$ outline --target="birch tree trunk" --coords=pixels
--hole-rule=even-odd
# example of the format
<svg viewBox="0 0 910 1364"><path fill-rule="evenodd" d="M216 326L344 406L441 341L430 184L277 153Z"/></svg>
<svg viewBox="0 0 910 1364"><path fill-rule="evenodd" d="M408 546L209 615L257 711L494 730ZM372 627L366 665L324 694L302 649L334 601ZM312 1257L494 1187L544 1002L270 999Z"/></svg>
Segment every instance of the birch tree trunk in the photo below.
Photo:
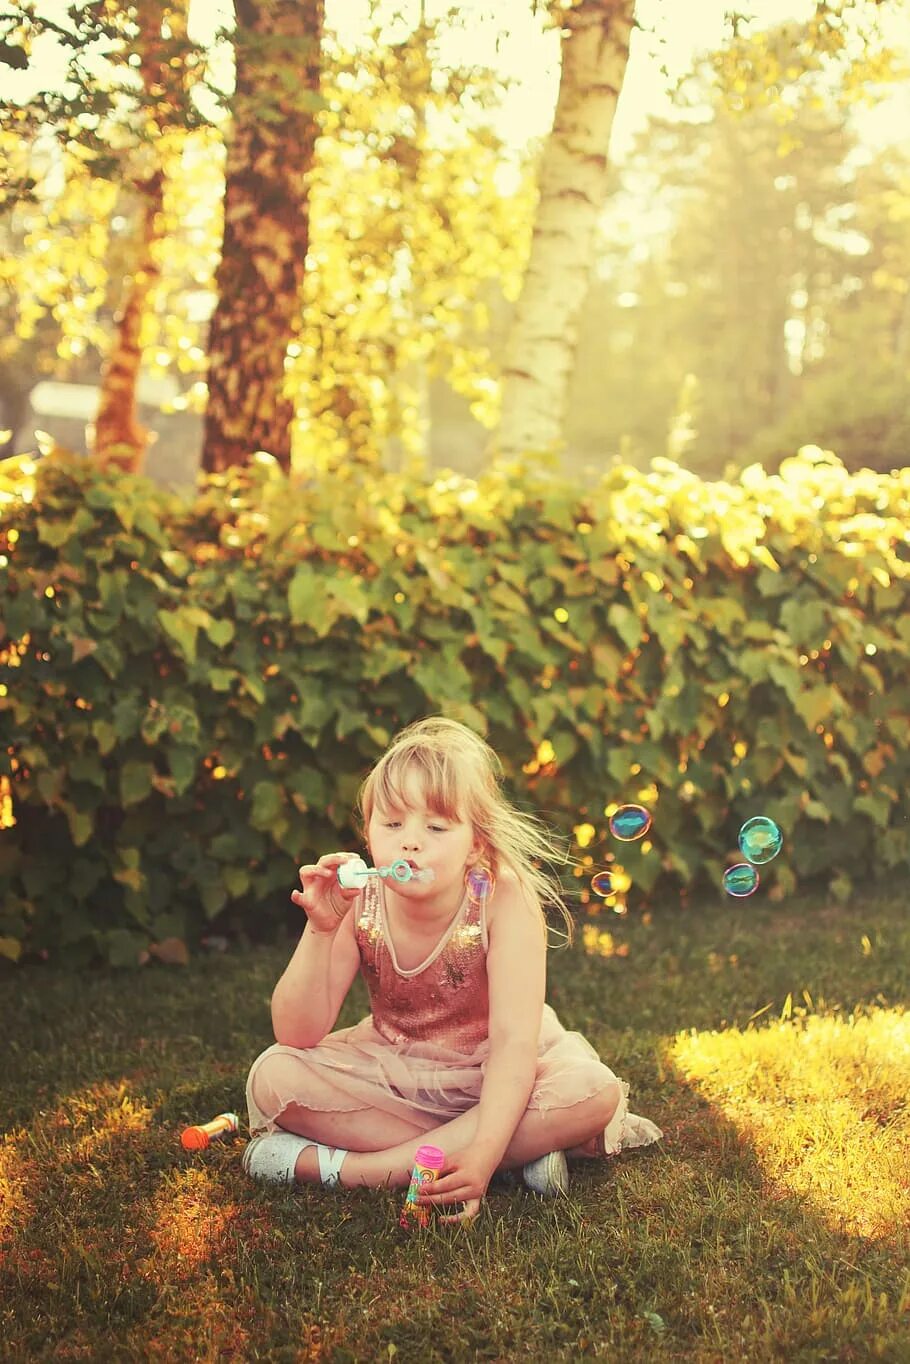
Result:
<svg viewBox="0 0 910 1364"><path fill-rule="evenodd" d="M292 403L284 394L285 355L296 329L309 238L308 179L317 134L324 0L236 0L236 87L227 164L223 250L216 278L217 305L210 324L208 397L201 466L209 473L245 463L259 448L271 453L285 469L290 467Z"/></svg>
<svg viewBox="0 0 910 1364"><path fill-rule="evenodd" d="M502 377L502 412L499 428L491 440L488 455L518 456L529 451L555 451L561 446L568 383L576 351L577 321L589 287L598 220L605 204L610 131L627 64L635 0L583 0L564 16L560 86L553 128L544 148L539 177L540 195L528 267L508 338Z"/></svg>
<svg viewBox="0 0 910 1364"><path fill-rule="evenodd" d="M152 434L139 422L137 414L137 389L142 360L141 331L148 300L160 273L157 254L163 231L164 170L160 165L134 184L141 197L141 224L135 241L133 265L124 302L116 319L115 336L102 373L99 409L94 425L93 448L95 459L104 464L115 464L131 472L140 472ZM144 0L138 8L140 72L146 94L159 105L152 117L159 137L165 136L165 123L173 108L175 82L183 80L182 60L173 57L173 39L186 39L188 0ZM154 147L145 153L148 158L158 157ZM165 25L170 37L163 37Z"/></svg>

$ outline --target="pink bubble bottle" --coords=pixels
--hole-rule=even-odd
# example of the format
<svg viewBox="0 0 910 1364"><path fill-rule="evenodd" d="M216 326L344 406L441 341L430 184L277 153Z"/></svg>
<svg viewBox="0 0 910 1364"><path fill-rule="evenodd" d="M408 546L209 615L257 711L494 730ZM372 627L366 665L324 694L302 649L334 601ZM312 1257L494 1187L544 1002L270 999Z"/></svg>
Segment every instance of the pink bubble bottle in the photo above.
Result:
<svg viewBox="0 0 910 1364"><path fill-rule="evenodd" d="M418 1203L420 1192L425 1185L436 1180L445 1160L444 1152L440 1148L430 1145L423 1145L416 1150L409 1187L399 1220L399 1225L406 1228L415 1226L426 1227L430 1220L430 1208Z"/></svg>

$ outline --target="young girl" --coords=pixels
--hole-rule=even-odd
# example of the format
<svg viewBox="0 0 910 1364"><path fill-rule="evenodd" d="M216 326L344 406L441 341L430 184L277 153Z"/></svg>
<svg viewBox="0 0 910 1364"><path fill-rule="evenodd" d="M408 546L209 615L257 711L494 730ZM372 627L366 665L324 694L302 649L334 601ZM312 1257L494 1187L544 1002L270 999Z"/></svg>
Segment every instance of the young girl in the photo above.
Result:
<svg viewBox="0 0 910 1364"><path fill-rule="evenodd" d="M366 779L358 798L366 847L376 868L406 859L418 875L405 883L371 875L362 890L342 889L336 871L353 853L331 853L300 869L301 889L290 896L307 914L308 926L271 998L275 1042L253 1064L247 1083L250 1130L256 1134L244 1153L244 1167L252 1177L272 1182L315 1181L331 1186L407 1186L417 1146L427 1143L442 1147L447 1162L423 1202L440 1206L461 1202L464 1212L442 1221L467 1221L475 1216L494 1171L521 1169L526 1185L547 1196L568 1191L567 1156L602 1158L661 1139L658 1127L627 1112L628 1085L612 1073L581 1033L567 1032L546 1000L546 923L541 902L555 900L573 931L558 885L531 864L532 856L551 856L555 848L533 819L512 807L499 789L500 760L483 740L457 721L432 716L402 731ZM372 1012L353 1027L331 1031L358 969L367 983Z"/></svg>

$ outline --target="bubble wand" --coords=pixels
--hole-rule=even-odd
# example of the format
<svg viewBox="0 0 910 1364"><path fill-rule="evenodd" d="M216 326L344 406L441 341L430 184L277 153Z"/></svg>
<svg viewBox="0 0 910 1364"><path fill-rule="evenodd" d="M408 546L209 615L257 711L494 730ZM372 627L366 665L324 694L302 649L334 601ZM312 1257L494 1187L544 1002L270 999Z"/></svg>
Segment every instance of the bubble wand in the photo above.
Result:
<svg viewBox="0 0 910 1364"><path fill-rule="evenodd" d="M187 1127L181 1134L181 1145L186 1150L203 1150L208 1147L213 1137L224 1135L234 1135L239 1129L239 1118L234 1112L227 1112L219 1115L209 1122L204 1124Z"/></svg>
<svg viewBox="0 0 910 1364"><path fill-rule="evenodd" d="M399 859L387 866L378 868L370 868L361 857L355 857L337 867L337 881L344 889L360 889L365 886L367 877L374 875L395 880L400 883L405 883L411 880L430 881L435 877L431 868L414 870L405 859Z"/></svg>

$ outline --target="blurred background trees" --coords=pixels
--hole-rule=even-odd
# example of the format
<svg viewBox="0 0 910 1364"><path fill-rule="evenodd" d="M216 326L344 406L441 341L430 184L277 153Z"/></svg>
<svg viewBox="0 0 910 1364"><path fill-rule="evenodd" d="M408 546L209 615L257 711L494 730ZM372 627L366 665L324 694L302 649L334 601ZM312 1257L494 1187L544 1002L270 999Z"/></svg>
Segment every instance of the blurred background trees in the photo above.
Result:
<svg viewBox="0 0 910 1364"><path fill-rule="evenodd" d="M531 346L531 286L559 301L566 374L555 442L566 470L602 469L617 457L643 467L664 453L707 478L758 459L771 466L803 442L831 446L850 467L906 464L908 414L910 159L897 139L864 142L856 112L907 75L906 60L882 16L899 5L819 4L807 22L762 27L733 18L721 47L702 54L678 89L672 116L652 119L627 152L603 165L596 233L587 247L553 251L542 269L527 269L547 202L545 168L560 130L514 151L495 116L507 80L498 69L447 57L447 32L472 23L467 3L437 18L418 3L406 17L373 3L354 41L328 6L292 6L300 31L279 33L281 5L226 6L224 27L193 38L193 7L182 0L137 6L110 0L62 7L16 0L0 9L0 57L15 93L0 103L0 152L6 168L0 205L0 425L16 429L6 449L30 448L36 426L73 446L136 465L165 482L189 484L198 466L221 467L262 446L306 469L344 461L477 471L499 426L504 375ZM584 15L616 38L632 10L619 0L529 2L520 20L568 37ZM243 147L232 203L225 236L226 146ZM532 419L520 441L552 446L554 433ZM568 279L590 278L582 308L567 305ZM267 157L271 175L255 181L254 157ZM652 36L659 38L664 6L655 5Z"/></svg>

